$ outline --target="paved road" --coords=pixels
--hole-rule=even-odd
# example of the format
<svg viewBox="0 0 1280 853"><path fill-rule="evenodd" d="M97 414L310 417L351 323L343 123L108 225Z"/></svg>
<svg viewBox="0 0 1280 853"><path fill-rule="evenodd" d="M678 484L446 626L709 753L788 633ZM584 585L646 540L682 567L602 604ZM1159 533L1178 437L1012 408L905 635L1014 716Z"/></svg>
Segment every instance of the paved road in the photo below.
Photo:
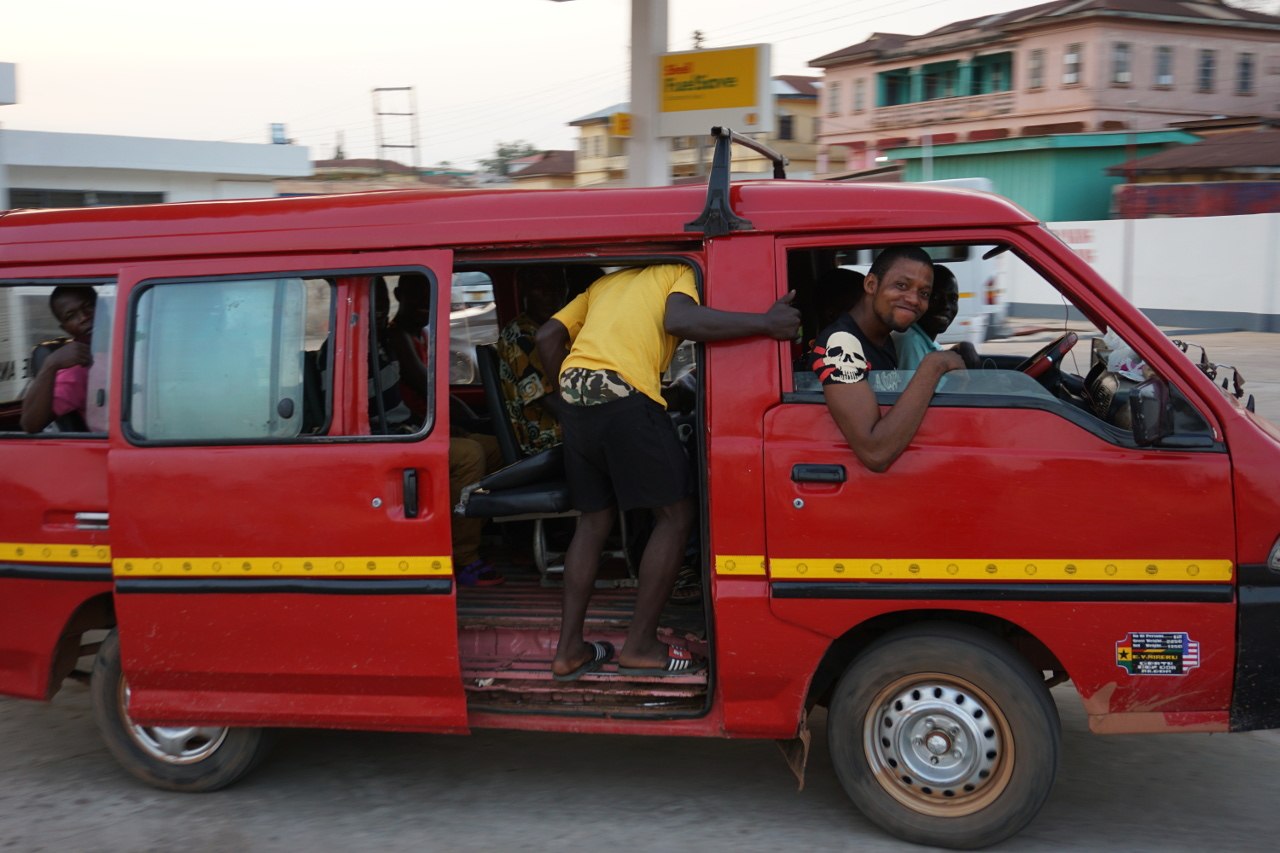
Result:
<svg viewBox="0 0 1280 853"><path fill-rule="evenodd" d="M240 784L217 794L185 795L153 791L122 774L101 744L90 719L87 688L72 683L49 705L0 698L0 850L7 851L394 851L597 851L611 847L627 851L921 850L894 840L870 825L845 799L826 756L822 715L814 714L815 735L806 791L800 792L772 742L481 732L470 737L297 731L283 733L271 758ZM1092 736L1069 685L1054 690L1064 720L1064 759L1055 792L1037 820L1001 850L1274 851L1280 834L1280 732L1222 735Z"/></svg>

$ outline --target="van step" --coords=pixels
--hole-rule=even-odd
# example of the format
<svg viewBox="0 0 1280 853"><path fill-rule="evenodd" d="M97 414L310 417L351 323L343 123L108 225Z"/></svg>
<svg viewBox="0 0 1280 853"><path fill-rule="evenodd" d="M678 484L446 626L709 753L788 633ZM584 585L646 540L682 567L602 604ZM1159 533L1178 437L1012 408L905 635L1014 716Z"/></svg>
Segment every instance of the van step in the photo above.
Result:
<svg viewBox="0 0 1280 853"><path fill-rule="evenodd" d="M567 710L597 714L613 713L666 715L675 712L694 712L704 708L707 689L706 672L674 676L624 676L617 674L617 663L608 663L600 670L570 682L561 682L553 680L549 659L491 660L470 659L463 668L463 681L469 709L525 712L554 711L562 713Z"/></svg>

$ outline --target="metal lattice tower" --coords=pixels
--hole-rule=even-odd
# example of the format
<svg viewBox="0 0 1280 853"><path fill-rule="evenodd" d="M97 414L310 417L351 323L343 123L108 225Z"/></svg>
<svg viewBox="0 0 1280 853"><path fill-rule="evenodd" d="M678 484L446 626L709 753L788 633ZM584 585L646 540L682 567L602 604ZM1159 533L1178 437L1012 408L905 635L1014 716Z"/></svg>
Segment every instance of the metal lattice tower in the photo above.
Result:
<svg viewBox="0 0 1280 853"><path fill-rule="evenodd" d="M414 86L405 87L380 87L372 89L377 156L380 161L386 160L385 151L389 149L411 149L411 165L416 172L419 168L418 121ZM408 118L408 142L398 141L389 141L384 133L383 122L384 118L392 118L400 134L391 138L402 140L405 134L402 119ZM396 110L384 109L383 98L389 95L393 102L403 108Z"/></svg>

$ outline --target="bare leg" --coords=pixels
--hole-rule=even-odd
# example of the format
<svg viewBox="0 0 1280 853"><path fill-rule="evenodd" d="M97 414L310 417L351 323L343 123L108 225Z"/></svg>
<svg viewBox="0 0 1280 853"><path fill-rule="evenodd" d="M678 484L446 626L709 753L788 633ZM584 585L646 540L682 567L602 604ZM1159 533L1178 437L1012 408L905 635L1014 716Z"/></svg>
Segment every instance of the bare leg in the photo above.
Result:
<svg viewBox="0 0 1280 853"><path fill-rule="evenodd" d="M619 653L619 666L643 668L664 666L667 659L666 645L658 641L656 632L661 611L670 596L688 539L694 515L692 498L686 498L673 504L654 509L655 525L642 556L639 568L639 587L635 609L624 649Z"/></svg>
<svg viewBox="0 0 1280 853"><path fill-rule="evenodd" d="M565 558L562 625L556 654L552 664L553 674L564 675L578 668L594 654L583 638L584 620L598 571L601 553L613 525L616 508L581 514Z"/></svg>

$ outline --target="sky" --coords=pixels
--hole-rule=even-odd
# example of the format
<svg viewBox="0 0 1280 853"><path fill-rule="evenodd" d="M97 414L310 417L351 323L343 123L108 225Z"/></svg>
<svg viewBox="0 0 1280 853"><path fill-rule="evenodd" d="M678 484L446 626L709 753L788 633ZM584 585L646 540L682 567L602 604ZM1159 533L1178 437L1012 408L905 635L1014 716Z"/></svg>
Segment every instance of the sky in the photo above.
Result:
<svg viewBox="0 0 1280 853"><path fill-rule="evenodd" d="M576 134L569 121L628 99L630 0L235 0L183 3L172 0L0 0L0 61L17 64L18 104L0 107L0 128L267 143L271 122L285 123L288 136L318 159L332 158L340 136L347 157L377 156L374 88L413 86L418 116L418 163L423 166L444 162L468 168L493 152L499 142L524 141L540 149L573 148ZM771 43L774 74L821 75L808 61L861 41L874 32L922 33L954 21L1034 5L1036 0L788 0L770 5L743 0L669 0L669 50L691 50L694 30L703 32L705 48ZM386 116L380 122L384 142L407 145L414 139L409 118ZM382 112L407 112L412 109L406 93L379 95ZM410 163L411 151L389 149L386 156Z"/></svg>

